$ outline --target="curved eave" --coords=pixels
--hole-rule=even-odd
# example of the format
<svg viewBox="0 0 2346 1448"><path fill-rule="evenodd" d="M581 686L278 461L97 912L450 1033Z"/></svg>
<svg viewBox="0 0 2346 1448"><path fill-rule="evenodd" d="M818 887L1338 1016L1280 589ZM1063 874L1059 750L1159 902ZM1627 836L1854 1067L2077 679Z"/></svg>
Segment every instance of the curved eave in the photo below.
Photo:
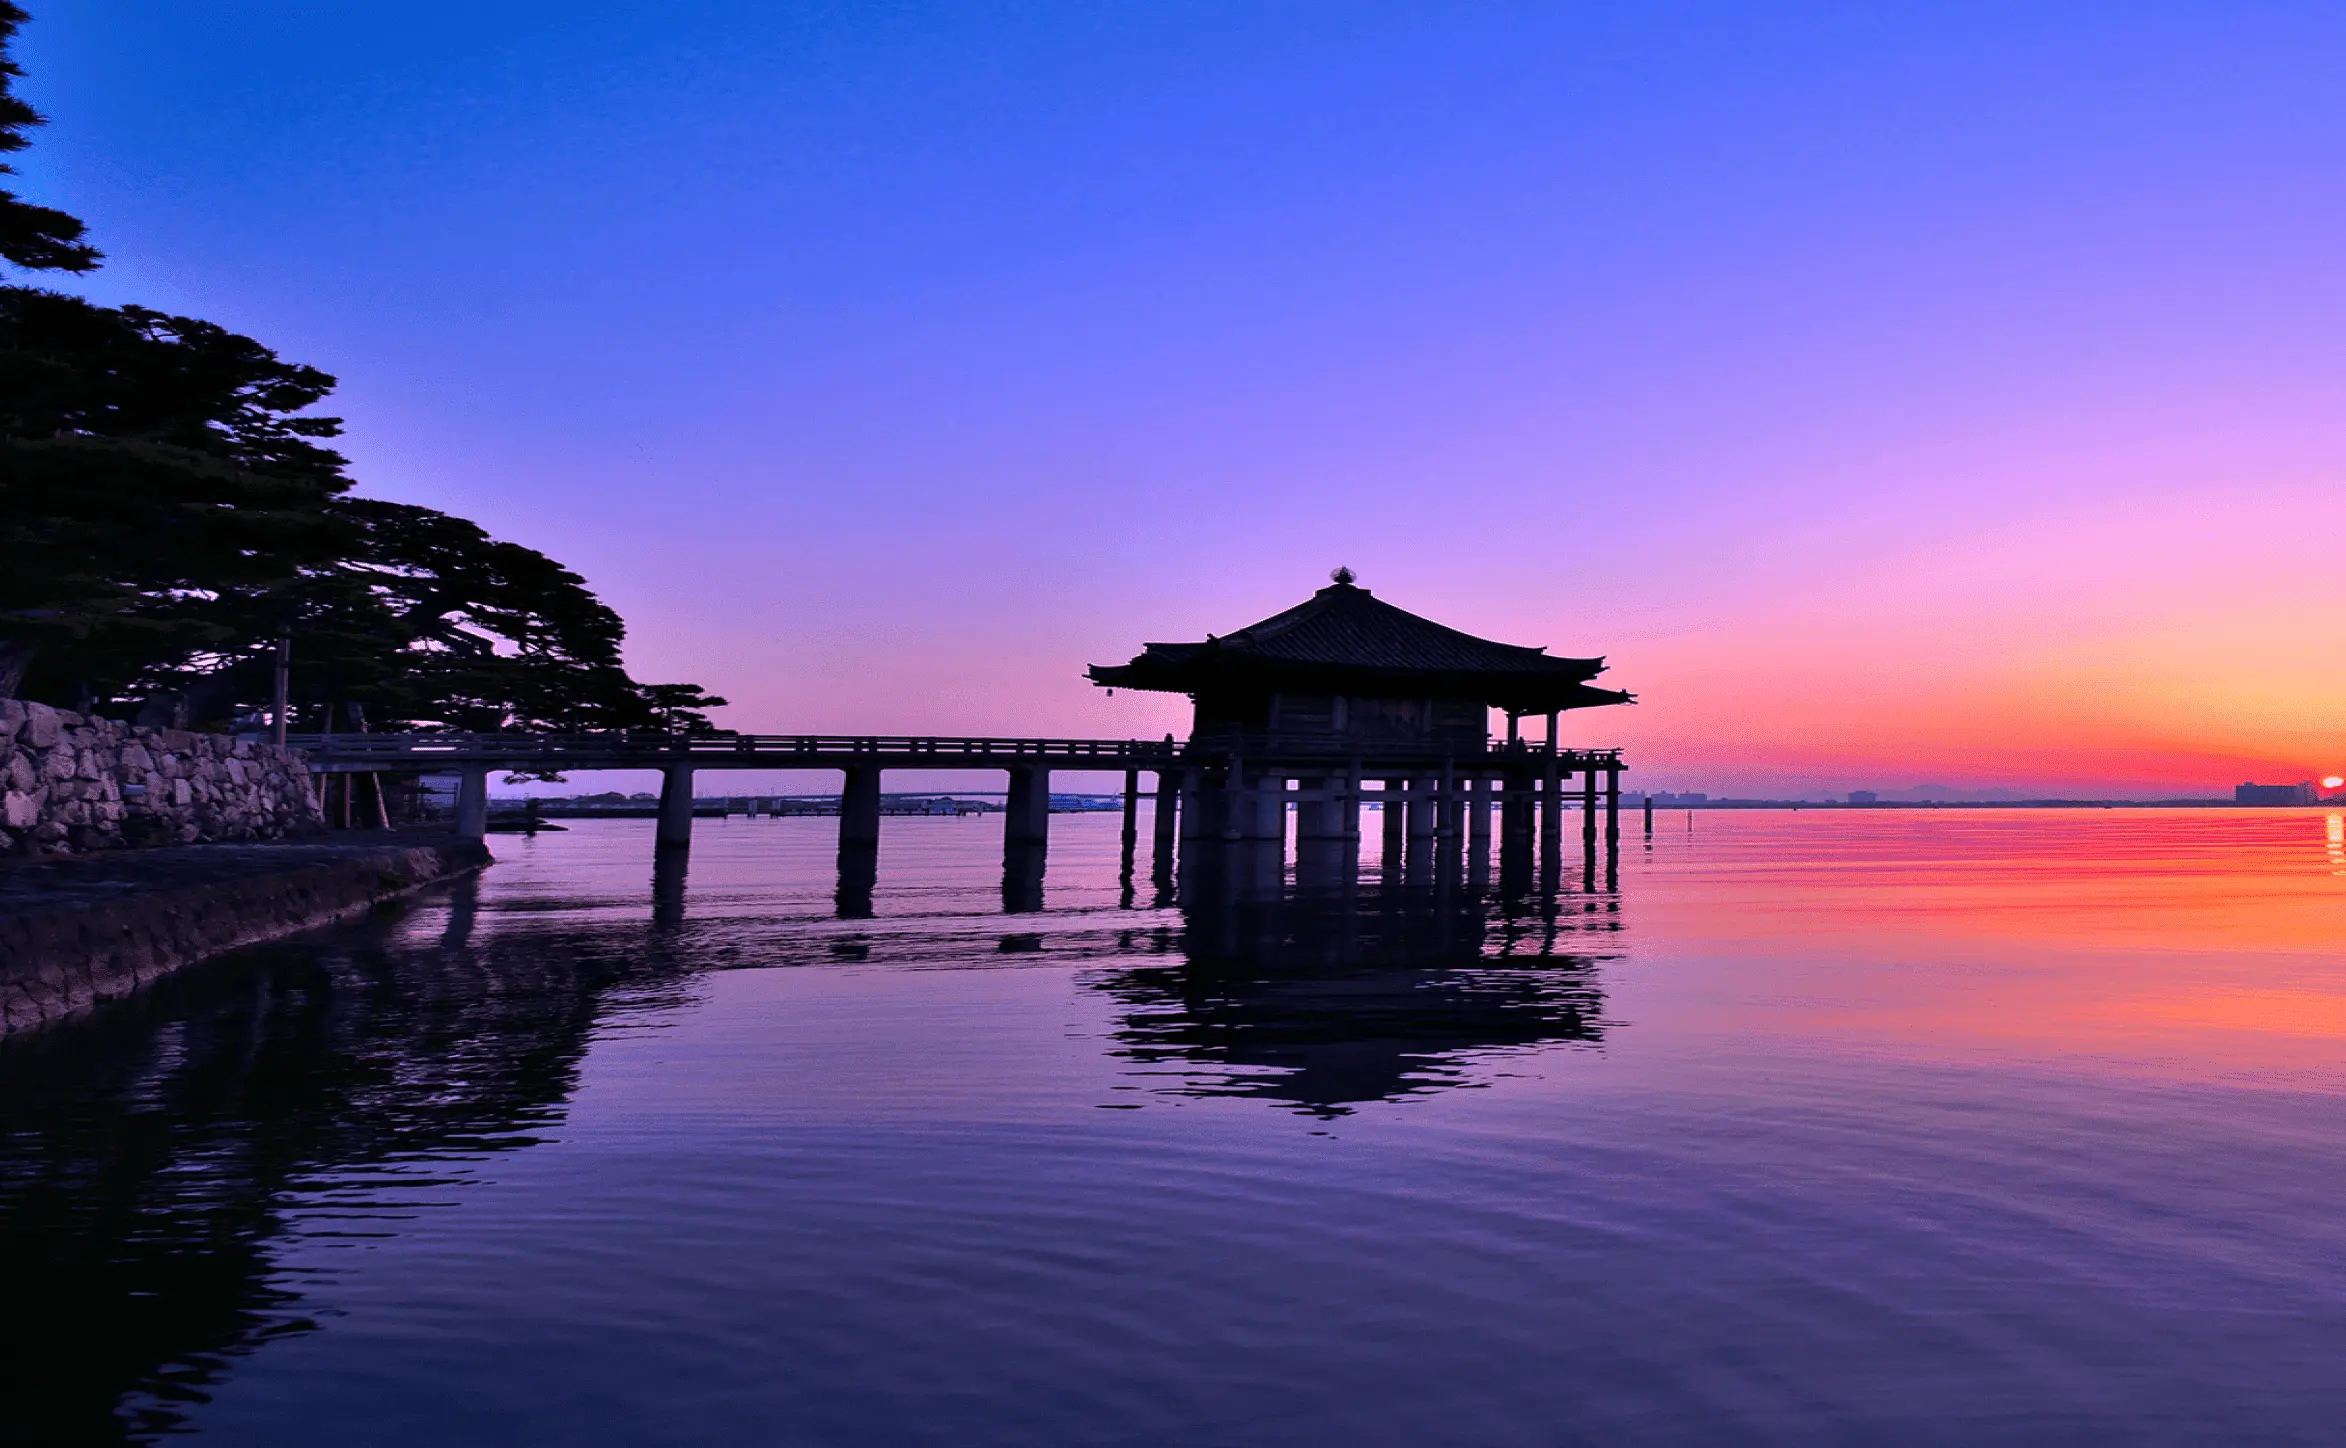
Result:
<svg viewBox="0 0 2346 1448"><path fill-rule="evenodd" d="M1631 693L1592 687L1584 678L1602 667L1602 660L1554 660L1558 668L1512 675L1467 675L1389 670L1364 670L1332 666L1278 666L1212 667L1189 661L1171 665L1151 663L1145 656L1123 666L1090 666L1086 675L1097 687L1191 694L1213 689L1259 687L1318 688L1355 697L1434 698L1475 701L1522 714L1634 703Z"/></svg>

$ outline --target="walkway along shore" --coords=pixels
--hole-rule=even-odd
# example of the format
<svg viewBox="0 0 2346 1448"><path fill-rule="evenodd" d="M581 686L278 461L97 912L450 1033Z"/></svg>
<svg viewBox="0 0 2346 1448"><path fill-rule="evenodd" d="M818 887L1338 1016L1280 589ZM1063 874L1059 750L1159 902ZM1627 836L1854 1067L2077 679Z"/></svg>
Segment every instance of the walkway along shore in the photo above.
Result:
<svg viewBox="0 0 2346 1448"><path fill-rule="evenodd" d="M59 860L0 864L0 1036L12 1035L79 1015L188 965L249 945L317 928L365 911L382 901L480 869L492 861L483 843L440 832L413 831L340 835L328 841L215 844L123 851Z"/></svg>

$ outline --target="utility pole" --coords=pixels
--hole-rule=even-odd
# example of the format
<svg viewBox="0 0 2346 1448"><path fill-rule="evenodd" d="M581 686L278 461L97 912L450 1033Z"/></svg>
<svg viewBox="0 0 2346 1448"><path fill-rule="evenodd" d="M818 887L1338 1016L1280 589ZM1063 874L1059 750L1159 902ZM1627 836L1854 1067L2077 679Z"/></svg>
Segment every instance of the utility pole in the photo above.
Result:
<svg viewBox="0 0 2346 1448"><path fill-rule="evenodd" d="M287 740L290 672L290 634L282 634L276 644L273 707L273 742L280 749L284 748Z"/></svg>

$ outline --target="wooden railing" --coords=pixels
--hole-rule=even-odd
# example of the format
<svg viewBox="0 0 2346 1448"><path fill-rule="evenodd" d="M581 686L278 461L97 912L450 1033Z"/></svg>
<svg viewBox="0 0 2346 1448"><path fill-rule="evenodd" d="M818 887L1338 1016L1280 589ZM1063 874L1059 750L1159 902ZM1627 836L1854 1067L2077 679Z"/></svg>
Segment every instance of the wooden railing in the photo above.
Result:
<svg viewBox="0 0 2346 1448"><path fill-rule="evenodd" d="M315 765L394 770L460 766L620 768L687 764L710 767L837 767L864 761L901 767L981 767L1025 764L1072 769L1147 769L1189 760L1222 760L1237 752L1252 761L1400 762L1545 763L1552 753L1546 744L1497 742L1481 751L1407 741L1380 741L1361 747L1277 736L1208 739L1193 746L1172 740L781 734L690 735L619 733L446 732L290 734L286 743L309 753ZM1619 768L1620 750L1563 750L1555 762L1566 770Z"/></svg>

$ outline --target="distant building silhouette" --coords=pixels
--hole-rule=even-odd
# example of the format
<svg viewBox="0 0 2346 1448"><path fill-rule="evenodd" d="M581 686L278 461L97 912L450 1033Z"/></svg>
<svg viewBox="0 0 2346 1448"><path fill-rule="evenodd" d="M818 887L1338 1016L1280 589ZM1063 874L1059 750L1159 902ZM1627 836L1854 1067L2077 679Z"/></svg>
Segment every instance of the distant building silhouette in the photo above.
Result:
<svg viewBox="0 0 2346 1448"><path fill-rule="evenodd" d="M1853 805L1871 805L1879 802L1879 796L1877 792L1868 790L1855 790L1848 793L1847 802Z"/></svg>
<svg viewBox="0 0 2346 1448"><path fill-rule="evenodd" d="M2241 805L2274 806L2305 805L2316 802L2316 786L2310 781L2293 784L2262 784L2243 782L2235 788L2235 803Z"/></svg>

